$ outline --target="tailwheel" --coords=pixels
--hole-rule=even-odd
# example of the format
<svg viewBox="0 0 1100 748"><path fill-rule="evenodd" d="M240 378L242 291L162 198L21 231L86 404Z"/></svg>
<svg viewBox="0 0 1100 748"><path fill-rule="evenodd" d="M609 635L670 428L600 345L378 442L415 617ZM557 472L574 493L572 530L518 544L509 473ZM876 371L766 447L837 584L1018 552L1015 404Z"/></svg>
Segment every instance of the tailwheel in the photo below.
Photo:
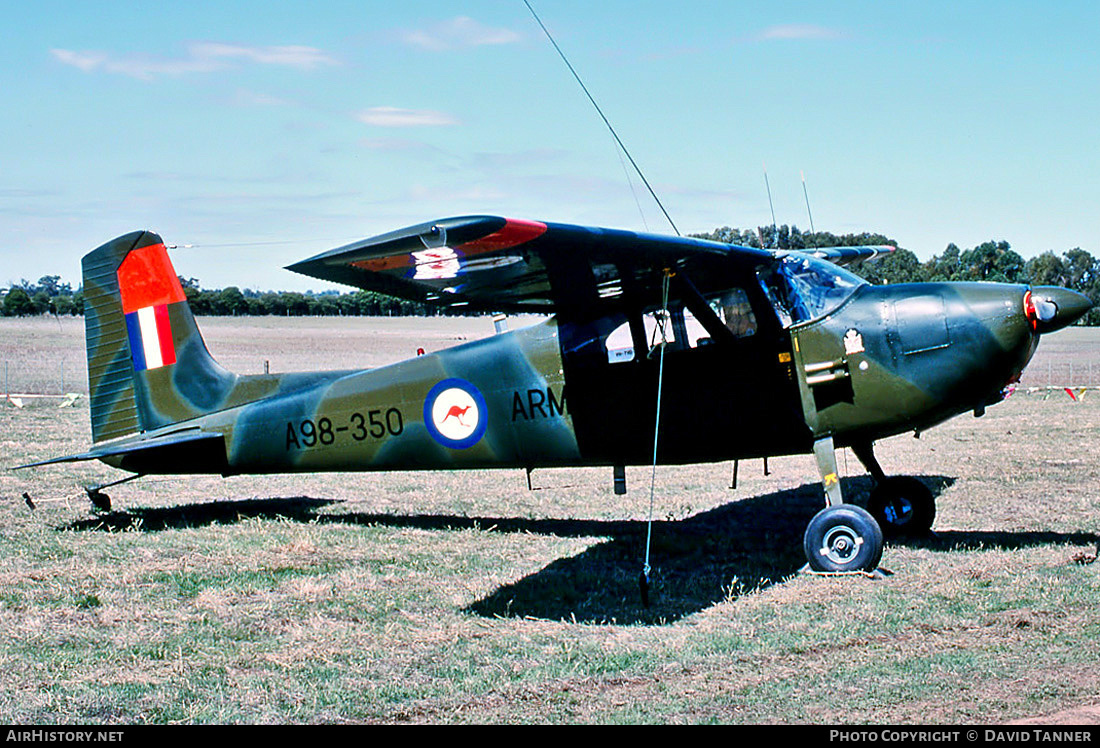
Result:
<svg viewBox="0 0 1100 748"><path fill-rule="evenodd" d="M94 487L85 488L88 497L93 506L97 511L104 512L109 512L111 509L111 501L109 495Z"/></svg>
<svg viewBox="0 0 1100 748"><path fill-rule="evenodd" d="M810 522L804 536L804 550L811 568L820 572L871 572L876 569L883 551L883 535L878 523L870 513L858 506L847 504L829 506L819 512Z"/></svg>
<svg viewBox="0 0 1100 748"><path fill-rule="evenodd" d="M930 490L920 481L915 478L906 476L895 476L883 480L872 490L868 505L869 512L877 521L886 537L915 537L927 534L930 530L935 516L935 500Z"/></svg>

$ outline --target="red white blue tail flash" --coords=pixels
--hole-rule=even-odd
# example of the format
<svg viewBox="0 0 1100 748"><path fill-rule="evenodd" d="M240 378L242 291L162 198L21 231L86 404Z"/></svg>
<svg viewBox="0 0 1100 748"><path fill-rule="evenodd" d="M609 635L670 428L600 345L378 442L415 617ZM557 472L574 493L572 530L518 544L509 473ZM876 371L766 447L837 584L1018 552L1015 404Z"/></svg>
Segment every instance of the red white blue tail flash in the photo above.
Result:
<svg viewBox="0 0 1100 748"><path fill-rule="evenodd" d="M167 305L157 305L143 308L125 315L135 371L159 368L176 362L171 330L168 316Z"/></svg>

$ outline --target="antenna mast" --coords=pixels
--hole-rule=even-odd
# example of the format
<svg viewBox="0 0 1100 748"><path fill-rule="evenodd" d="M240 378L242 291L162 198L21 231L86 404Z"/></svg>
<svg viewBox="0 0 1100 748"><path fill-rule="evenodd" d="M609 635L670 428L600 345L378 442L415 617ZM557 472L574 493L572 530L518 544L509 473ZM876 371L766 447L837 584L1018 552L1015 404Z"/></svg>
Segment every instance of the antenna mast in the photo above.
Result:
<svg viewBox="0 0 1100 748"><path fill-rule="evenodd" d="M772 220L772 226L773 232L772 239L778 249L778 235L771 191L766 169L766 162L763 162L763 170ZM761 247L763 249L763 242Z"/></svg>
<svg viewBox="0 0 1100 748"><path fill-rule="evenodd" d="M563 61L609 130L614 139L644 184L677 236L681 236L679 230L643 173L594 98L580 77L535 11L528 0L523 0L528 9Z"/></svg>
<svg viewBox="0 0 1100 748"><path fill-rule="evenodd" d="M812 235L814 235L814 243L816 246L816 231L813 224L812 213L810 209L810 205L804 172L800 170L801 179L809 220Z"/></svg>

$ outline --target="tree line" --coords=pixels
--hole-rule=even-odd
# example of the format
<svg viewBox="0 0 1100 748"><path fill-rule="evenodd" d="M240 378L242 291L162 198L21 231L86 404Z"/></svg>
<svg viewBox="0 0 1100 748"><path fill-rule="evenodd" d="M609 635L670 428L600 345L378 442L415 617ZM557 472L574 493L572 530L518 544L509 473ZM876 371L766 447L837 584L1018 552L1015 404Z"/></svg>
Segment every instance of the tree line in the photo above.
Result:
<svg viewBox="0 0 1100 748"><path fill-rule="evenodd" d="M984 281L1067 287L1084 294L1093 301L1094 306L1082 321L1087 325L1100 325L1100 260L1078 247L1059 254L1049 250L1026 261L1005 241L988 241L968 249L961 249L952 242L940 253L923 262L910 250L899 248L896 241L882 234L868 232L838 235L827 232L801 232L797 227L784 225L747 231L725 227L693 236L744 246L799 250L836 246L891 245L895 251L855 268L857 274L874 284L959 281Z"/></svg>
<svg viewBox="0 0 1100 748"><path fill-rule="evenodd" d="M365 290L343 293L336 291L317 292L259 291L232 286L222 289L203 289L196 278L178 277L187 299L195 315L232 316L262 316L267 315L290 316L430 316L453 313L446 310ZM69 283L60 283L60 276L43 276L36 284L25 280L8 288L0 308L2 316L31 316L44 314L65 315L83 315L84 295L82 287L74 291Z"/></svg>
<svg viewBox="0 0 1100 748"><path fill-rule="evenodd" d="M1079 247L1057 254L1051 250L1025 261L1006 241L989 241L968 249L961 249L952 242L942 253L922 262L911 251L897 247L897 242L882 234L870 232L837 235L827 232L802 232L795 226L784 225L744 231L726 226L696 237L745 246L799 250L834 246L891 245L896 251L856 268L858 274L875 284L944 281L990 281L1067 287L1085 294L1096 304L1084 319L1084 324L1100 326L1100 260ZM363 290L344 293L335 291L317 292L258 291L231 286L223 289L202 289L197 278L179 278L194 314L223 316L246 315L310 316L428 316L457 313L418 303ZM32 283L25 280L8 288L0 306L2 316L57 315L78 315L83 314L84 290L61 282L58 275L47 275Z"/></svg>

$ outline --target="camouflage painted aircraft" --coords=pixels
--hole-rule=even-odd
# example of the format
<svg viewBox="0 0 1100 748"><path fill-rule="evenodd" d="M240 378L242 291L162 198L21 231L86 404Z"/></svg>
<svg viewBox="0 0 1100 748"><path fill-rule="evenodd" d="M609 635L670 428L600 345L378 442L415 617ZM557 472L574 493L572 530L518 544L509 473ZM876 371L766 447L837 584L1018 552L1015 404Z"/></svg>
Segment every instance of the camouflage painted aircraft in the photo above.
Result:
<svg viewBox="0 0 1100 748"><path fill-rule="evenodd" d="M804 547L811 567L827 571L871 570L881 558L884 533L926 532L934 521L934 499L915 478L887 477L872 453L874 441L903 432L920 432L964 411L980 414L1019 377L1042 335L1070 324L1091 308L1088 298L1063 288L981 283L939 283L873 286L836 264L869 258L884 248L770 251L700 240L475 215L426 223L338 248L289 267L305 275L443 307L552 315L542 323L373 370L238 376L221 367L207 351L160 236L143 231L119 237L83 257L91 420L94 445L89 451L36 464L95 459L136 474L257 474L298 472L611 466L617 491L625 490L624 465L695 463L814 453L824 486L825 506L806 529ZM834 450L850 446L876 480L868 511L843 501Z"/></svg>

